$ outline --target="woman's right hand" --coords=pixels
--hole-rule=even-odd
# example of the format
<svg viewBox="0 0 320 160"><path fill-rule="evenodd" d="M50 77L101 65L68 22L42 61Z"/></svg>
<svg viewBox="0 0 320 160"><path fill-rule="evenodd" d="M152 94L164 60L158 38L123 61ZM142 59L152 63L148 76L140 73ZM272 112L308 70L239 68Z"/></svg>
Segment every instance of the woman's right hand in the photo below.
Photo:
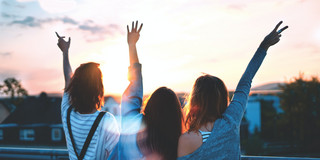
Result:
<svg viewBox="0 0 320 160"><path fill-rule="evenodd" d="M279 42L280 40L281 35L280 33L284 31L284 30L288 28L288 26L286 26L282 28L279 30L278 31L279 26L283 23L282 22L281 20L276 26L271 33L267 35L261 43L260 46L260 48L262 48L266 50L268 50L269 47Z"/></svg>
<svg viewBox="0 0 320 160"><path fill-rule="evenodd" d="M57 44L60 49L63 53L67 53L70 46L71 39L70 36L67 42L62 38L66 38L63 36L61 38L57 32L55 32L58 38L58 42Z"/></svg>
<svg viewBox="0 0 320 160"><path fill-rule="evenodd" d="M135 25L133 21L132 24L131 32L129 31L129 27L127 24L127 41L129 46L131 45L135 45L139 39L140 35L140 32L142 28L143 24L142 23L137 31L138 23L138 22L137 20Z"/></svg>

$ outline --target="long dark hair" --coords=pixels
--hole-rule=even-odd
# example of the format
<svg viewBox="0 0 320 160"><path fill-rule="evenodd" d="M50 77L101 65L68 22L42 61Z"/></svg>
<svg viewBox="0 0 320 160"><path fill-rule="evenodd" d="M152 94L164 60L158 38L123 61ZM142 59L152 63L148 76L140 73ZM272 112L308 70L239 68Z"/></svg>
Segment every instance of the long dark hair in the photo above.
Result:
<svg viewBox="0 0 320 160"><path fill-rule="evenodd" d="M69 84L65 90L69 95L69 102L72 108L73 106L77 112L84 114L82 113L89 113L93 111L95 109L99 110L103 102L104 89L102 79L102 74L100 69L99 68L99 64L91 62L88 63L82 64L75 70L75 71L74 75L73 75Z"/></svg>
<svg viewBox="0 0 320 160"><path fill-rule="evenodd" d="M202 125L204 125L209 122L214 122L216 119L221 118L227 107L229 102L229 98L227 89L223 81L217 77L208 74L199 77L195 82L192 91L189 96L187 104L185 108L187 114L186 119L185 125L189 132L192 131L198 131Z"/></svg>
<svg viewBox="0 0 320 160"><path fill-rule="evenodd" d="M169 159L169 160L177 158L177 152L178 142L179 138L182 133L183 129L183 116L182 112L181 105L175 93L170 89L165 87L161 87L154 91L148 100L143 110L144 118L144 122L146 126L146 137L144 146L149 153L159 155L164 159Z"/></svg>

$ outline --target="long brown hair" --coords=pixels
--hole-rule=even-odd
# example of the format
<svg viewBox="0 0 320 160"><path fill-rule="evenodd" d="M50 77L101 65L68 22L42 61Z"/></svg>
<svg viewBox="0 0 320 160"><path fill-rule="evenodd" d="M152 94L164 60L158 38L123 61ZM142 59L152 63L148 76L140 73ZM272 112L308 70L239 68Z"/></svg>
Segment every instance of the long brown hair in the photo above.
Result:
<svg viewBox="0 0 320 160"><path fill-rule="evenodd" d="M89 113L93 111L95 109L100 110L100 108L103 104L104 87L103 86L101 69L100 71L99 67L99 63L90 62L89 63L81 64L75 71L74 75L73 75L69 84L65 90L69 95L69 102L72 108L73 106L77 112L84 114L82 113Z"/></svg>
<svg viewBox="0 0 320 160"><path fill-rule="evenodd" d="M181 105L175 93L170 89L165 87L161 87L154 91L151 95L142 111L144 115L144 122L146 126L146 137L144 145L145 149L151 154L159 155L163 159L167 159L169 160L177 158L177 152L178 142L179 138L182 133L183 129L183 115Z"/></svg>
<svg viewBox="0 0 320 160"><path fill-rule="evenodd" d="M209 122L213 122L217 119L222 117L222 115L225 111L229 102L229 98L227 88L222 80L214 76L206 74L207 75L200 76L195 82L192 91L189 96L187 106L186 104L185 110L187 114L185 124L189 132L192 131L198 131L202 125L204 125Z"/></svg>

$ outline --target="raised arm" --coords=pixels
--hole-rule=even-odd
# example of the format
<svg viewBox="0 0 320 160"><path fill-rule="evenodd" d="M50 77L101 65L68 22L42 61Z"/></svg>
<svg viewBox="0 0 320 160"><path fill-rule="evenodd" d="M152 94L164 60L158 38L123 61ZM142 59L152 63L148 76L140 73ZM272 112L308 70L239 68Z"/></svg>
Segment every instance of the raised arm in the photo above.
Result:
<svg viewBox="0 0 320 160"><path fill-rule="evenodd" d="M63 67L65 82L65 88L66 88L70 81L72 75L72 71L71 66L69 60L68 52L70 45L71 40L70 36L68 42L67 42L63 39L64 37L63 35L61 38L57 32L55 32L58 38L58 42L57 44L61 51L62 51L63 55Z"/></svg>
<svg viewBox="0 0 320 160"><path fill-rule="evenodd" d="M279 42L281 36L281 32L288 28L288 26L286 26L279 30L278 29L282 22L281 20L272 31L271 33L267 35L261 43L247 67L238 84L236 89L232 100L231 103L226 111L226 114L231 116L239 125L244 113L247 103L251 86L251 84L252 80L259 68L262 63L267 51L269 47Z"/></svg>
<svg viewBox="0 0 320 160"><path fill-rule="evenodd" d="M139 39L140 35L140 32L142 28L143 24L140 25L139 29L137 28L138 26L138 22L137 20L135 25L133 21L132 24L131 32L129 31L129 27L127 24L127 40L129 48L129 54L130 62L130 66L134 64L135 63L139 63L139 61L137 53L136 44Z"/></svg>
<svg viewBox="0 0 320 160"><path fill-rule="evenodd" d="M121 115L124 116L131 114L135 115L140 113L140 109L142 104L143 88L142 84L141 65L138 58L136 44L139 39L140 35L140 32L142 28L143 24L140 25L139 30L138 27L138 21L135 22L137 23L132 22L132 27L130 32L129 27L128 25L127 28L127 40L129 48L129 53L130 65L128 74L128 78L130 82L129 86L127 88L123 94L122 98L121 107Z"/></svg>

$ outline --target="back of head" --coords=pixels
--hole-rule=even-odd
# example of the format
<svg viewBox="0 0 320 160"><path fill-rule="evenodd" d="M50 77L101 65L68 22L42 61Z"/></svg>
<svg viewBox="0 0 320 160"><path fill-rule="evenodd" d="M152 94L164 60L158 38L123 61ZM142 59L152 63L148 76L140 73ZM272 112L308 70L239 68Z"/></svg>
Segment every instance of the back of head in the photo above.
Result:
<svg viewBox="0 0 320 160"><path fill-rule="evenodd" d="M81 64L75 71L68 86L67 85L66 92L69 93L70 104L72 108L73 106L77 112L81 113L90 113L95 109L99 110L103 102L104 89L102 79L102 74L100 69L99 68L99 64L91 62L88 63L82 64Z"/></svg>
<svg viewBox="0 0 320 160"><path fill-rule="evenodd" d="M208 75L204 75L199 77L196 81L194 85L191 93L190 93L187 106L185 108L187 114L186 121L186 126L188 129L188 131L198 131L201 126L209 122L214 122L216 119L221 118L227 107L229 99L227 88L222 80L214 76Z"/></svg>
<svg viewBox="0 0 320 160"><path fill-rule="evenodd" d="M144 121L147 127L147 137L145 143L148 151L162 156L164 160L165 159L177 159L177 153L178 141L183 129L183 116L182 112L181 105L176 95L172 90L165 87L161 87L156 90L149 98L145 107L143 111L144 115Z"/></svg>

